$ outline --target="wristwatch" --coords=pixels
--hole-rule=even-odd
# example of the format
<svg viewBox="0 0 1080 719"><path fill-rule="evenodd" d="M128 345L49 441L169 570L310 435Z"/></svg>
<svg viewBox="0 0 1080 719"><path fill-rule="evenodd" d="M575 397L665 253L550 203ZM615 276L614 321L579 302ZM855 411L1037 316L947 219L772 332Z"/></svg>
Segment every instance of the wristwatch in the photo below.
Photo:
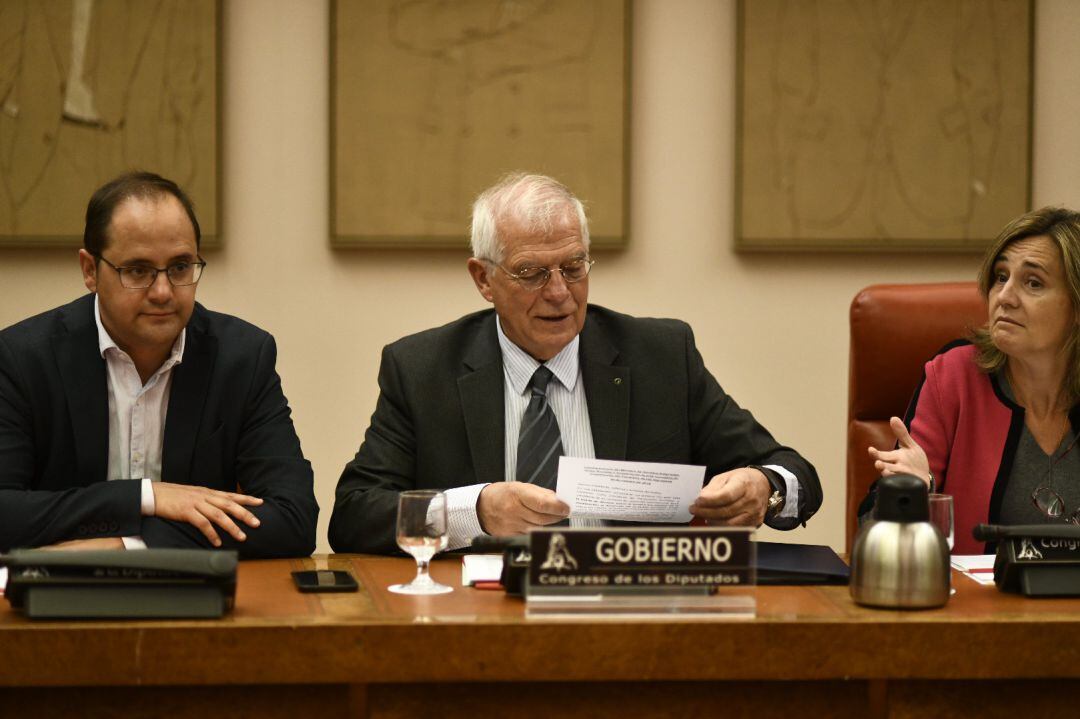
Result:
<svg viewBox="0 0 1080 719"><path fill-rule="evenodd" d="M766 518L770 518L776 516L783 509L786 499L786 483L781 479L772 471L757 465L749 466L760 471L765 475L772 491L767 501L766 514Z"/></svg>
<svg viewBox="0 0 1080 719"><path fill-rule="evenodd" d="M773 517L781 511L785 502L785 497L780 490L774 490L768 499L766 515L768 517Z"/></svg>

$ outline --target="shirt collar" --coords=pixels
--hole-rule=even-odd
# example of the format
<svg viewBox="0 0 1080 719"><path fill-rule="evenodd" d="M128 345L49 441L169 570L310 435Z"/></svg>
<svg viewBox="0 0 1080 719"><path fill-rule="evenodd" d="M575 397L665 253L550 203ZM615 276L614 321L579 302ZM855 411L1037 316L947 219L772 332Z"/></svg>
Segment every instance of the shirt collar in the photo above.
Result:
<svg viewBox="0 0 1080 719"><path fill-rule="evenodd" d="M575 336L556 356L546 362L541 363L511 341L502 330L501 322L496 314L496 324L499 343L502 352L504 370L513 390L518 394L524 394L531 378L537 368L543 364L551 370L555 378L568 390L572 392L575 388L579 373L579 335Z"/></svg>
<svg viewBox="0 0 1080 719"><path fill-rule="evenodd" d="M95 320L97 328L100 357L105 358L107 350L114 349L119 352L123 353L104 327L100 315L99 298L95 293L94 308ZM158 372L166 371L182 362L186 341L186 326L178 336L172 348L170 355L162 365Z"/></svg>

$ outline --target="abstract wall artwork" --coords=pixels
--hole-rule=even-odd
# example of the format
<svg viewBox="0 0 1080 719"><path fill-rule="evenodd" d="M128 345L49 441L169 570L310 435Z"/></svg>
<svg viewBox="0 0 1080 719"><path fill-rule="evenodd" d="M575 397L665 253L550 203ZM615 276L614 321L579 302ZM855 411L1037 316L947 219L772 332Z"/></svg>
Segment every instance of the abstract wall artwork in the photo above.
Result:
<svg viewBox="0 0 1080 719"><path fill-rule="evenodd" d="M1032 8L1030 0L743 0L739 6L738 218L735 241L740 249L767 250L816 249L906 251L981 250L1009 220L1029 209L1032 70Z"/></svg>
<svg viewBox="0 0 1080 719"><path fill-rule="evenodd" d="M332 132L332 233L335 246L465 246L471 205L476 194L506 173L517 170L550 173L568 185L587 205L594 246L620 246L626 239L628 66L629 3L625 0L337 0L333 7Z"/></svg>
<svg viewBox="0 0 1080 719"><path fill-rule="evenodd" d="M178 182L193 198L206 242L213 243L218 227L218 3L213 0L0 0L0 245L77 245L81 239L86 203L96 186L130 168L154 171Z"/></svg>

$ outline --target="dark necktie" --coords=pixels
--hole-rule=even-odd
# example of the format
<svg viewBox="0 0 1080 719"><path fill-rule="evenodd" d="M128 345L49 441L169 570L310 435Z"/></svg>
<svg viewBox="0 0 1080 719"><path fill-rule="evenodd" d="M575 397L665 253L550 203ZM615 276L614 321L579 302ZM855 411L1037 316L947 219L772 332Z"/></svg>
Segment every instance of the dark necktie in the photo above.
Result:
<svg viewBox="0 0 1080 719"><path fill-rule="evenodd" d="M556 417L547 400L546 389L553 375L546 366L540 366L533 375L528 386L531 391L530 401L523 415L518 442L516 473L517 481L528 482L554 490L558 471L558 459L563 453L561 436Z"/></svg>

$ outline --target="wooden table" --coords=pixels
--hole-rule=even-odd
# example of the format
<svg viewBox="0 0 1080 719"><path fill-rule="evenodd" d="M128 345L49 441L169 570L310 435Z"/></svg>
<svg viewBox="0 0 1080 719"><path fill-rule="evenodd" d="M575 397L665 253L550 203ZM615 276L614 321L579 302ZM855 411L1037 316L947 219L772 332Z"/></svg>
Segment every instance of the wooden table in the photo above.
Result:
<svg viewBox="0 0 1080 719"><path fill-rule="evenodd" d="M388 594L385 586L411 578L412 560L340 555L310 559L242 563L235 612L219 621L48 622L26 620L0 601L0 717L73 716L329 717L484 716L542 717L617 716L709 717L954 716L1070 716L1080 685L1080 601L1024 600L954 575L957 592L945 609L916 612L868 610L853 605L845 587L766 587L758 589L758 617L752 620L696 621L526 620L522 602L496 592L461 587L459 558L436 560L432 571L437 580L455 586L453 594L424 598ZM288 571L313 567L350 568L362 585L359 593L306 595L295 592Z"/></svg>

